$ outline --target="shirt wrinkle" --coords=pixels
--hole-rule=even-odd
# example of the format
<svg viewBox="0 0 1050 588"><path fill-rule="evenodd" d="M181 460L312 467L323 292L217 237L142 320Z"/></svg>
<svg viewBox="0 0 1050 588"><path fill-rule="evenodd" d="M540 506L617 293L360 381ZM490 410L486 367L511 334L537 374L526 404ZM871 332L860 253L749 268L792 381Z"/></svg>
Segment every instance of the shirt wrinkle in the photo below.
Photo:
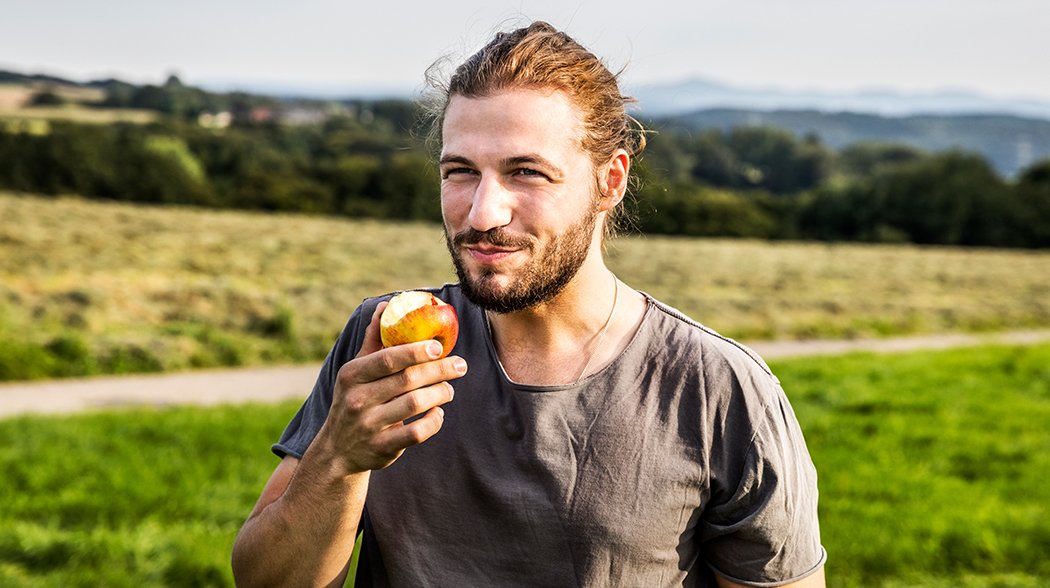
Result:
<svg viewBox="0 0 1050 588"><path fill-rule="evenodd" d="M512 383L496 362L483 311L467 302L457 285L430 290L454 306L460 317L460 337L453 352L465 358L472 369L453 382L457 398L445 406L445 420L440 433L404 452L390 467L372 473L367 501L367 568L378 586L399 585L589 586L610 585L714 587L714 568L747 578L790 578L821 557L814 502L784 500L782 484L798 483L797 496L815 498L815 490L800 490L815 481L792 413L775 419L773 402L786 404L775 378L752 352L648 296L644 319L624 351L613 361L575 385L536 388ZM326 419L338 365L355 355L372 310L387 296L369 299L352 314L312 392L275 446L286 452L304 452ZM756 493L728 506L711 488L718 482L725 494ZM763 434L788 439L782 446L764 447ZM705 516L720 508L721 528ZM772 485L770 475L783 469L785 477ZM749 483L748 463L759 468Z"/></svg>

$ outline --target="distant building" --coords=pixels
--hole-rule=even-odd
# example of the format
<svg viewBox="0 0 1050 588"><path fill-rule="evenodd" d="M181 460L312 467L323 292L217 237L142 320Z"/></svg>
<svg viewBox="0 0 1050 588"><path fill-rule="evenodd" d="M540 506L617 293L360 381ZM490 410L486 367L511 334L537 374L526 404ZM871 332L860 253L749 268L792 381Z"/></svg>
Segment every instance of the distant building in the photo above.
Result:
<svg viewBox="0 0 1050 588"><path fill-rule="evenodd" d="M318 124L323 122L328 118L328 114L323 110L318 108L298 107L293 107L284 111L281 117L282 121L289 124L296 125Z"/></svg>
<svg viewBox="0 0 1050 588"><path fill-rule="evenodd" d="M206 112L199 115L198 120L199 125L206 128L217 128L219 129L228 127L231 124L233 117L231 113L227 111L216 113L210 113Z"/></svg>
<svg viewBox="0 0 1050 588"><path fill-rule="evenodd" d="M269 108L263 107L255 107L250 110L249 115L249 120L253 123L264 123L273 120L274 116L274 111Z"/></svg>

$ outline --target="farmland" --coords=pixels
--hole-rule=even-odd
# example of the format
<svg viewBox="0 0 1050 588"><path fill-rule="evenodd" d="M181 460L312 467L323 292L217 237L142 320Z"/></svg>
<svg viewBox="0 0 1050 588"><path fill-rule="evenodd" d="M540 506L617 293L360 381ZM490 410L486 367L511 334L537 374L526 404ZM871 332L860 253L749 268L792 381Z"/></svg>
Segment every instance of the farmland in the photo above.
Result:
<svg viewBox="0 0 1050 588"><path fill-rule="evenodd" d="M773 362L802 424L820 478L822 541L828 552L829 587L1034 588L1050 583L1050 529L1046 524L1050 490L1045 478L1050 462L1050 344L1025 347L991 346L959 350L878 356L866 354ZM291 404L140 410L59 417L24 417L0 421L0 470L0 586L230 586L229 554L235 536L277 460L267 451L297 407Z"/></svg>
<svg viewBox="0 0 1050 588"><path fill-rule="evenodd" d="M0 380L296 362L321 358L354 306L367 295L448 282L454 277L437 224L347 220L304 215L254 213L108 203L71 199L0 194ZM1038 251L777 242L630 236L609 245L609 264L626 282L648 292L727 335L743 339L848 338L907 334L1050 327L1050 252Z"/></svg>
<svg viewBox="0 0 1050 588"><path fill-rule="evenodd" d="M145 123L154 121L158 118L156 113L138 109L124 109L102 108L97 106L106 96L102 90L64 86L51 89L55 94L69 103L60 105L46 106L26 105L37 90L31 86L15 84L0 84L0 129L26 129L32 132L46 132L49 121L64 121L93 124L110 124L118 122L133 123Z"/></svg>

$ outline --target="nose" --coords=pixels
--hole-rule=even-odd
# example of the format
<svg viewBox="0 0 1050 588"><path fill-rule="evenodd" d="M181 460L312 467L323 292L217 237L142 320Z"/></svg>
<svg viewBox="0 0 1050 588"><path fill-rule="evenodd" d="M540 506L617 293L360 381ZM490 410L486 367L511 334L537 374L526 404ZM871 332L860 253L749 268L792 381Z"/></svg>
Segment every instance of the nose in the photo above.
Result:
<svg viewBox="0 0 1050 588"><path fill-rule="evenodd" d="M512 216L511 208L513 195L495 177L482 177L476 186L468 216L468 221L473 229L483 232L509 224Z"/></svg>

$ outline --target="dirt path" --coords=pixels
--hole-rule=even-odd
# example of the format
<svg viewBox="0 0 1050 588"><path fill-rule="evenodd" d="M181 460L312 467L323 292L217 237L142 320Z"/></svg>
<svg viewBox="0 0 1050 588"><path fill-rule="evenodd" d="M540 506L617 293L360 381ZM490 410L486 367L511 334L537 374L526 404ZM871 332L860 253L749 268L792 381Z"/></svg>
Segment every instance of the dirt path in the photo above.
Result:
<svg viewBox="0 0 1050 588"><path fill-rule="evenodd" d="M0 384L0 418L26 414L62 414L140 405L160 406L182 404L207 405L252 402L272 402L295 398L304 398L311 390L319 364L262 368L211 370L192 372ZM883 352L899 352L924 349L940 349L989 343L1028 344L1050 340L1050 330L1042 331L1025 331L983 335L954 334L871 340L836 340L751 342L750 346L766 359L779 359L791 357L840 354L858 351Z"/></svg>

